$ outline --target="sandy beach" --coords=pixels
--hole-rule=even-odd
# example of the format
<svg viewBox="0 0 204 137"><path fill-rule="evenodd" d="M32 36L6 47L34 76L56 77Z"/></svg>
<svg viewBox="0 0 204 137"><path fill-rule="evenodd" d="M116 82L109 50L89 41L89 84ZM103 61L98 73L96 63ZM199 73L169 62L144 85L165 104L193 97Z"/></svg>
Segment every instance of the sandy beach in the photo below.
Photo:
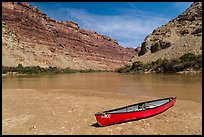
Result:
<svg viewBox="0 0 204 137"><path fill-rule="evenodd" d="M154 134L159 135L202 135L202 104L200 103L182 100L177 99L177 101L175 105L166 111L153 117L130 122L103 127L98 127L96 123L97 122L94 115L97 112L132 104L147 100L158 99L157 97L149 96L130 96L126 94L105 92L100 92L88 90L77 90L51 89L47 90L25 89L3 89L2 92L2 108L3 106L2 115L2 127L3 129L2 134L64 134L72 135L81 134L89 135L96 134L110 135L115 134L122 135L120 134L150 135Z"/></svg>

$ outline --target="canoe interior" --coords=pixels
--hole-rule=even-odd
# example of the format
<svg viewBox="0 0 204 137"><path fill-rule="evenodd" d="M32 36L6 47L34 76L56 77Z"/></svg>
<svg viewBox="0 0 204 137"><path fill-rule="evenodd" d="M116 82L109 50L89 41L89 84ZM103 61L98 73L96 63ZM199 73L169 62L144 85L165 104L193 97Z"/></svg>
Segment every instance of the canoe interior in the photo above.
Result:
<svg viewBox="0 0 204 137"><path fill-rule="evenodd" d="M107 113L111 114L118 113L125 113L129 112L140 111L144 110L158 107L167 103L174 99L174 97L170 98L168 98L157 100L156 100L145 102L140 103L124 107L111 110L105 111L102 113Z"/></svg>

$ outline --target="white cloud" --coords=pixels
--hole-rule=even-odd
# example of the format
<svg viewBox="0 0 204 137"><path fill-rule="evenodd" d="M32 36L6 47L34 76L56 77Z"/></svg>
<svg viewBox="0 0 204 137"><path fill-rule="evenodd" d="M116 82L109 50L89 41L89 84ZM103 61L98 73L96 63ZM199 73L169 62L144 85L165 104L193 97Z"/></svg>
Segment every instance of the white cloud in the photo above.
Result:
<svg viewBox="0 0 204 137"><path fill-rule="evenodd" d="M174 5L175 9L176 7L177 9L180 13L179 14L183 12L188 8L190 7L190 5L194 2L175 2Z"/></svg>
<svg viewBox="0 0 204 137"><path fill-rule="evenodd" d="M80 27L81 27L88 30L94 30L100 34L107 35L111 37L113 39L118 40L118 41L121 46L130 47L135 47L140 46L146 36L150 33L156 28L161 26L162 25L167 23L170 19L159 17L155 15L156 16L149 15L144 13L144 11L142 15L140 10L139 12L136 11L130 11L125 14L116 16L112 16L102 15L91 14L86 11L82 9L66 9L67 15L76 20Z"/></svg>
<svg viewBox="0 0 204 137"><path fill-rule="evenodd" d="M186 9L194 2L176 2L175 1L174 6L180 9L181 8L186 8Z"/></svg>

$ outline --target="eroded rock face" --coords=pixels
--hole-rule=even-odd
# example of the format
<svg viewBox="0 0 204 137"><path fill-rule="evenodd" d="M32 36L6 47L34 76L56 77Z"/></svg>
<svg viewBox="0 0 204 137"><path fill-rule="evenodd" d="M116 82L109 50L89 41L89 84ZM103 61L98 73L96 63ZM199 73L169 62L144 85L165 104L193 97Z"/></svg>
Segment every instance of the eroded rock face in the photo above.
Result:
<svg viewBox="0 0 204 137"><path fill-rule="evenodd" d="M75 69L114 69L122 66L126 64L135 53L135 50L132 48L124 48L118 44L116 40L114 40L107 36L101 35L94 31L85 30L79 27L77 23L70 21L58 21L48 17L46 14L38 10L37 6L33 7L29 3L13 2L2 2L2 42L2 66L16 66L21 63L24 66L39 66L43 67L54 66L63 68L68 67Z"/></svg>
<svg viewBox="0 0 204 137"><path fill-rule="evenodd" d="M135 55L134 61L139 60L145 62L155 61L160 58L164 58L171 59L177 58L184 54L189 52L193 52L195 54L201 54L202 52L201 48L202 46L202 2L194 2L190 7L176 18L170 21L166 24L156 29L144 39L144 42L142 43L140 52L138 53L139 57Z"/></svg>
<svg viewBox="0 0 204 137"><path fill-rule="evenodd" d="M141 48L139 52L138 53L139 56L143 55L148 51L147 46L146 47L147 42L143 42L141 46Z"/></svg>
<svg viewBox="0 0 204 137"><path fill-rule="evenodd" d="M154 53L162 49L165 49L171 46L170 42L165 42L160 40L158 41L153 45L150 47L151 53Z"/></svg>

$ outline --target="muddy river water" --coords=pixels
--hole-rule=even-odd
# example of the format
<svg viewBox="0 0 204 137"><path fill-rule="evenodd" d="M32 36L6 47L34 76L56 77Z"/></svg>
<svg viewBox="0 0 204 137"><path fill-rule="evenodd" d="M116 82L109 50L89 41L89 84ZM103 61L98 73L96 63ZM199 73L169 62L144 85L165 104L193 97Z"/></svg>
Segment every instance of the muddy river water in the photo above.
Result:
<svg viewBox="0 0 204 137"><path fill-rule="evenodd" d="M177 96L179 100L188 100L196 102L202 102L202 74L192 75L187 75L165 74L141 74L135 75L129 74L107 73L74 73L72 74L45 75L16 76L10 77L6 77L2 78L2 86L3 90L6 89L24 89L47 90L51 89L62 90L69 92L69 90L89 90L97 92L114 92L123 93L131 95L145 95L164 98L163 97Z"/></svg>

